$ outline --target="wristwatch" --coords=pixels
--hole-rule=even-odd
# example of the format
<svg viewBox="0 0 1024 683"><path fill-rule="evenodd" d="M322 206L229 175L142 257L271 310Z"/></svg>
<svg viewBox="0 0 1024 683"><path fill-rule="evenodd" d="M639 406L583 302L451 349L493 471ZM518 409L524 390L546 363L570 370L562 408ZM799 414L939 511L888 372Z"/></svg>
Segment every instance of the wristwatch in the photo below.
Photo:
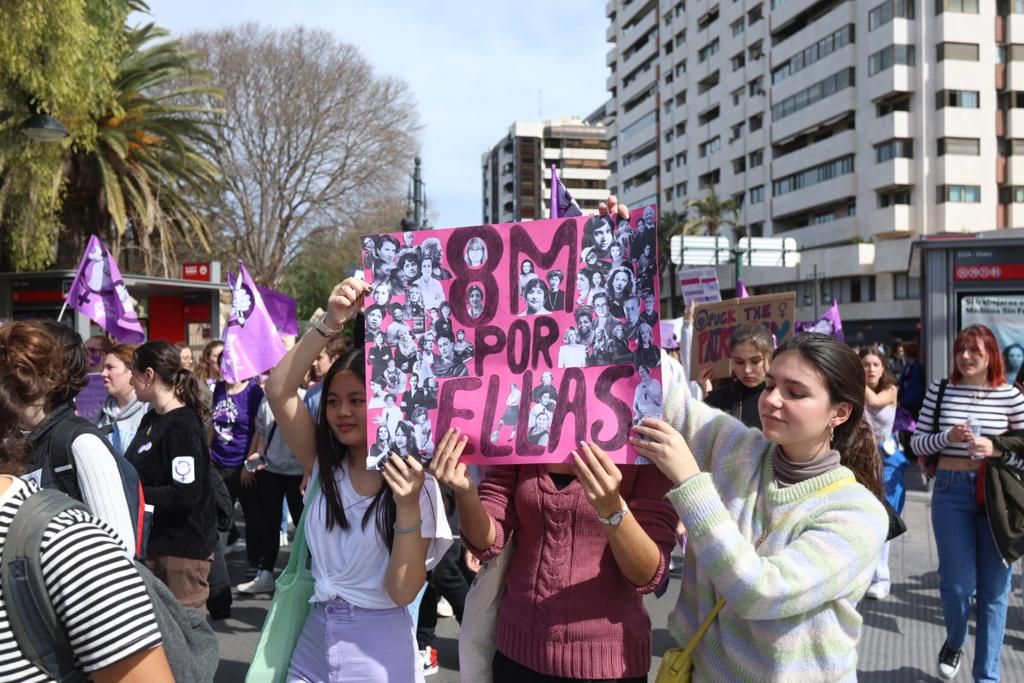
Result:
<svg viewBox="0 0 1024 683"><path fill-rule="evenodd" d="M629 512L628 507L624 506L620 511L608 517L603 517L598 514L598 519L602 524L614 526L618 526Z"/></svg>

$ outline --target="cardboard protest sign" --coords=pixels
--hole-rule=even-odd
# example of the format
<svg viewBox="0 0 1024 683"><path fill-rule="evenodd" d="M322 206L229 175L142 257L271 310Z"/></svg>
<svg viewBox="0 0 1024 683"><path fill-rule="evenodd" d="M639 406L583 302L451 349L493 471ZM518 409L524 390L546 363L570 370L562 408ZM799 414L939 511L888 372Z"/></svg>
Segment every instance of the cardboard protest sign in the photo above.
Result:
<svg viewBox="0 0 1024 683"><path fill-rule="evenodd" d="M698 377L702 366L709 362L714 364L713 377L728 377L731 349L728 343L737 326L754 323L761 323L769 327L778 344L794 333L795 292L776 293L698 305L694 317L694 333L691 354L691 373L694 379Z"/></svg>
<svg viewBox="0 0 1024 683"><path fill-rule="evenodd" d="M368 467L377 467L389 452L431 459L435 442L453 425L469 436L463 462L494 464L567 462L581 439L601 445L616 462L633 463L638 456L627 441L630 427L639 416L661 416L660 340L656 210L652 205L632 212L629 220L593 216L367 236L362 239L364 278L374 284L365 307L368 405Z"/></svg>
<svg viewBox="0 0 1024 683"><path fill-rule="evenodd" d="M721 301L720 288L715 267L703 267L701 268L692 268L681 270L679 274L679 279L684 305L688 305L692 301L699 303L716 302Z"/></svg>

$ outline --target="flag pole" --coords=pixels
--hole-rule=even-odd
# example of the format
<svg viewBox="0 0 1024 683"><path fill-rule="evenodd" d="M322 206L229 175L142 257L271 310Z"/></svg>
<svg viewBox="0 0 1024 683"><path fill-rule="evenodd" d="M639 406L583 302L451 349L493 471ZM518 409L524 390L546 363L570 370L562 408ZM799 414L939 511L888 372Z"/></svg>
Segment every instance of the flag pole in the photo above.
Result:
<svg viewBox="0 0 1024 683"><path fill-rule="evenodd" d="M57 319L57 323L61 322L63 316L66 311L68 305L67 300L68 299L65 299L59 315Z"/></svg>

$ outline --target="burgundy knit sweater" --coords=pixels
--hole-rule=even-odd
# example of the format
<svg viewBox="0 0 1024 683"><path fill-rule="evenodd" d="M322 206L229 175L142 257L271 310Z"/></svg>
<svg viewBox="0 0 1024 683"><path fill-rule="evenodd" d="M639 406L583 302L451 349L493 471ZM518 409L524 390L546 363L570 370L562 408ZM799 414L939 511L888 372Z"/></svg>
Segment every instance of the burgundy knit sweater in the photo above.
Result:
<svg viewBox="0 0 1024 683"><path fill-rule="evenodd" d="M623 476L620 491L631 512L660 550L659 566L652 580L645 586L633 586L620 572L601 525L578 480L558 491L543 465L491 468L479 491L484 506L495 522L496 542L484 552L467 545L482 561L498 555L514 530L517 543L506 574L506 590L500 604L497 629L497 649L509 658L537 672L553 676L588 679L613 679L647 675L652 658L650 618L642 603L642 595L654 591L666 575L678 517L665 497L671 483L653 466L620 466Z"/></svg>

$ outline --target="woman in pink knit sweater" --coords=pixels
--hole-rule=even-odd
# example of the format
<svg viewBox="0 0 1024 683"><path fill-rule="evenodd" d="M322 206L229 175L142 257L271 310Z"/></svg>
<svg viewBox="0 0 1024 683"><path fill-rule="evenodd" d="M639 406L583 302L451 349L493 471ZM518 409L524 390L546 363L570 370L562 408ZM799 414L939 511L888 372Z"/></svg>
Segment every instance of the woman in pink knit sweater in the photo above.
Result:
<svg viewBox="0 0 1024 683"><path fill-rule="evenodd" d="M651 658L651 621L642 603L642 595L654 591L667 576L669 555L675 541L676 513L664 497L671 484L654 466L616 466L598 446L583 443L571 457L572 464L492 467L478 489L459 460L467 438L451 429L438 444L430 471L455 491L462 535L468 549L483 561L500 554L512 534L517 540L505 580L506 588L498 612L497 650L493 663L494 683L528 683L532 681L597 681L646 682Z"/></svg>

